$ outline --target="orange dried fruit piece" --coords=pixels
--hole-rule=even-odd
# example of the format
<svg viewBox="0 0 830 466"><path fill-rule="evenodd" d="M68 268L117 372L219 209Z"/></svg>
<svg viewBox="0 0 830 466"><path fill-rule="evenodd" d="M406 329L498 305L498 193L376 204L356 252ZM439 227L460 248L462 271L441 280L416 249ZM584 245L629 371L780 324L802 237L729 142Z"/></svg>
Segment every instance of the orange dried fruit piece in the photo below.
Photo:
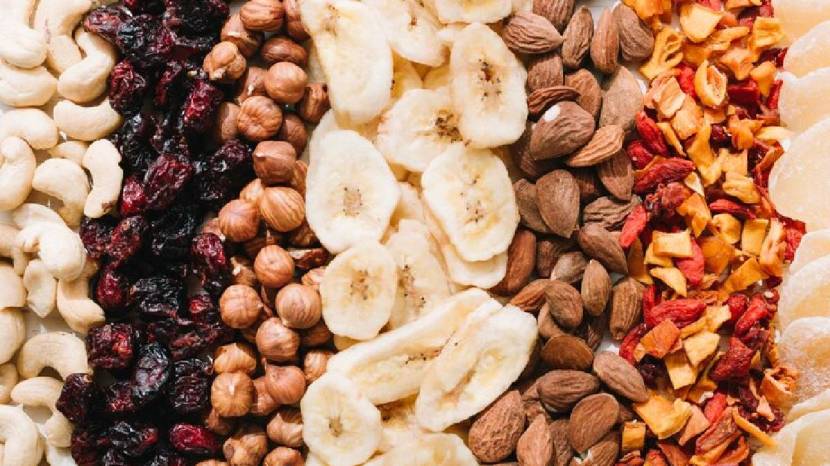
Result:
<svg viewBox="0 0 830 466"><path fill-rule="evenodd" d="M640 344L645 352L659 359L661 359L676 347L677 342L680 335L680 330L671 320L666 319L652 329L641 338Z"/></svg>
<svg viewBox="0 0 830 466"><path fill-rule="evenodd" d="M651 276L661 281L679 295L684 297L687 296L687 280L681 271L675 267L657 267L650 270Z"/></svg>
<svg viewBox="0 0 830 466"><path fill-rule="evenodd" d="M780 19L772 17L764 17L760 16L755 19L750 35L749 44L751 49L757 53L759 53L766 49L775 45L783 39L784 35L781 29Z"/></svg>
<svg viewBox="0 0 830 466"><path fill-rule="evenodd" d="M646 432L646 424L636 421L624 422L621 438L621 448L623 452L633 451L642 449L644 445Z"/></svg>
<svg viewBox="0 0 830 466"><path fill-rule="evenodd" d="M700 239L700 245L704 255L704 260L705 270L718 275L723 272L734 258L736 254L735 248L725 240L719 236L707 236Z"/></svg>
<svg viewBox="0 0 830 466"><path fill-rule="evenodd" d="M744 150L734 153L725 147L719 150L718 158L723 172L726 173L732 172L741 175L748 175L748 151Z"/></svg>
<svg viewBox="0 0 830 466"><path fill-rule="evenodd" d="M783 224L778 219L773 219L769 229L761 247L761 251L759 257L759 263L764 272L772 276L780 277L783 276L785 257L787 246Z"/></svg>
<svg viewBox="0 0 830 466"><path fill-rule="evenodd" d="M706 60L700 64L695 74L694 85L695 83L695 91L698 97L703 104L710 107L717 107L723 104L726 96L728 77L716 67L712 65Z"/></svg>
<svg viewBox="0 0 830 466"><path fill-rule="evenodd" d="M655 38L654 50L649 61L640 68L640 73L649 80L653 79L662 73L675 67L683 58L683 54L681 48L683 41L683 36L679 32L668 26L666 26L659 32Z"/></svg>
<svg viewBox="0 0 830 466"><path fill-rule="evenodd" d="M722 17L722 13L706 7L696 2L684 3L680 8L680 17L679 21L681 28L686 35L692 42L699 43L705 41L714 31Z"/></svg>
<svg viewBox="0 0 830 466"><path fill-rule="evenodd" d="M653 393L647 401L643 403L636 403L633 407L635 412L639 415L652 431L659 439L664 439L673 435L681 430L691 415L691 404L680 399L676 399L672 401L659 394Z"/></svg>
<svg viewBox="0 0 830 466"><path fill-rule="evenodd" d="M700 106L689 96L685 96L682 107L676 113L672 119L671 124L677 135L681 139L685 140L696 134L704 121L704 115Z"/></svg>
<svg viewBox="0 0 830 466"><path fill-rule="evenodd" d="M733 172L727 172L722 187L724 192L738 199L747 204L755 204L760 202L761 198L760 194L757 189L754 180L748 176Z"/></svg>
<svg viewBox="0 0 830 466"><path fill-rule="evenodd" d="M719 62L731 71L736 80L741 81L747 78L754 65L757 58L751 51L744 47L731 47L720 57Z"/></svg>
<svg viewBox="0 0 830 466"><path fill-rule="evenodd" d="M676 351L665 356L664 361L672 386L677 389L693 385L697 379L697 369L692 365L684 351Z"/></svg>
<svg viewBox="0 0 830 466"><path fill-rule="evenodd" d="M656 16L662 15L664 13L663 2L662 0L623 0L623 3L634 10L641 20L648 20Z"/></svg>
<svg viewBox="0 0 830 466"><path fill-rule="evenodd" d="M742 228L741 222L737 218L730 214L726 213L722 213L714 215L710 223L714 229L716 234L722 238L730 244L736 244L740 239Z"/></svg>
<svg viewBox="0 0 830 466"><path fill-rule="evenodd" d="M698 125L695 137L687 149L687 153L689 157L695 164L701 176L704 186L710 186L720 179L722 172L721 166L710 145L711 125L706 122L701 120Z"/></svg>
<svg viewBox="0 0 830 466"><path fill-rule="evenodd" d="M687 258L692 257L693 253L691 236L688 230L672 233L653 231L651 247L653 246L653 251L655 255L667 257L672 257Z"/></svg>
<svg viewBox="0 0 830 466"><path fill-rule="evenodd" d="M758 219L749 219L744 224L741 239L741 248L744 252L756 255L760 255L762 246L764 241L769 224L769 220L760 218Z"/></svg>
<svg viewBox="0 0 830 466"><path fill-rule="evenodd" d="M717 351L720 340L720 336L716 333L708 331L702 331L688 337L683 340L683 346L687 357L692 366L697 367Z"/></svg>
<svg viewBox="0 0 830 466"><path fill-rule="evenodd" d="M629 248L627 258L629 276L648 286L654 283L652 278L648 273L642 244L640 240L636 239Z"/></svg>
<svg viewBox="0 0 830 466"><path fill-rule="evenodd" d="M684 217L693 234L697 237L704 231L712 218L711 213L703 197L699 193L694 193L686 199L677 209L678 214Z"/></svg>
<svg viewBox="0 0 830 466"><path fill-rule="evenodd" d="M752 257L747 260L730 275L724 283L722 288L724 292L729 293L745 290L754 284L768 277L761 268L756 258Z"/></svg>

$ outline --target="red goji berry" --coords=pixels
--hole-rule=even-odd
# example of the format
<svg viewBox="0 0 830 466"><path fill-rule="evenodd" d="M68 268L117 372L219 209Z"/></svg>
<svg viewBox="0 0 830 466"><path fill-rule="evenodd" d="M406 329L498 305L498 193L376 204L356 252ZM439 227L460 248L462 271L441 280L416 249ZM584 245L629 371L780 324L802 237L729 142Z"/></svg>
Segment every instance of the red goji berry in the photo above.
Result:
<svg viewBox="0 0 830 466"><path fill-rule="evenodd" d="M642 204L638 204L632 211L627 218L623 226L619 240L620 245L624 248L629 248L639 236L640 234L645 228L649 220L648 213Z"/></svg>
<svg viewBox="0 0 830 466"><path fill-rule="evenodd" d="M651 329L667 319L672 321L678 328L682 328L691 324L698 320L706 310L706 303L700 299L675 299L677 300L665 301L658 304L648 311L644 310L644 321Z"/></svg>
<svg viewBox="0 0 830 466"><path fill-rule="evenodd" d="M752 298L746 311L736 321L733 334L737 337L740 338L746 335L749 330L756 324L762 320L768 318L769 314L766 301L759 295L752 296Z"/></svg>
<svg viewBox="0 0 830 466"><path fill-rule="evenodd" d="M645 462L647 464L650 466L670 466L663 455L660 451L655 449L650 449L646 455Z"/></svg>
<svg viewBox="0 0 830 466"><path fill-rule="evenodd" d="M676 181L680 181L684 179L695 170L695 166L693 162L687 159L671 158L654 164L635 181L634 190L637 194L645 194L652 191L660 185Z"/></svg>
<svg viewBox="0 0 830 466"><path fill-rule="evenodd" d="M641 137L646 147L653 153L664 155L669 155L668 146L665 141L662 133L654 120L647 115L645 111L641 111L637 116L635 122L637 130Z"/></svg>
<svg viewBox="0 0 830 466"><path fill-rule="evenodd" d="M783 80L776 80L771 87L767 100L766 104L769 109L774 110L778 110L780 94L783 84Z"/></svg>
<svg viewBox="0 0 830 466"><path fill-rule="evenodd" d="M703 410L704 415L710 423L716 422L720 417L727 405L727 397L725 393L721 392L716 392L706 403Z"/></svg>
<svg viewBox="0 0 830 466"><path fill-rule="evenodd" d="M650 285L644 288L642 302L642 308L643 312L651 312L654 307L658 304L658 296L657 287L654 285Z"/></svg>
<svg viewBox="0 0 830 466"><path fill-rule="evenodd" d="M691 66L685 63L681 63L677 68L679 71L677 78L679 84L682 91L694 99L697 98L694 81L696 70Z"/></svg>
<svg viewBox="0 0 830 466"><path fill-rule="evenodd" d="M639 170L644 168L653 160L654 156L645 146L642 140L634 140L629 143L626 149L626 153L631 160L634 167Z"/></svg>
<svg viewBox="0 0 830 466"><path fill-rule="evenodd" d="M726 213L733 215L743 220L750 219L754 219L756 216L748 207L737 202L727 199L719 199L709 203L709 209L713 214Z"/></svg>
<svg viewBox="0 0 830 466"><path fill-rule="evenodd" d="M748 106L757 106L760 102L760 90L757 83L753 79L749 79L736 83L727 85L727 95L728 93L730 103Z"/></svg>
<svg viewBox="0 0 830 466"><path fill-rule="evenodd" d="M627 360L630 364L635 364L634 351L641 339L649 330L645 323L641 323L631 329L621 342L619 351L618 352L619 356Z"/></svg>
<svg viewBox="0 0 830 466"><path fill-rule="evenodd" d="M693 240L692 243L692 249L693 253L692 257L688 258L677 259L675 262L676 267L683 273L689 285L696 287L701 284L704 276L704 256L702 251L697 242Z"/></svg>
<svg viewBox="0 0 830 466"><path fill-rule="evenodd" d="M720 382L731 380L740 380L748 377L752 360L756 351L746 345L738 338L733 336L729 342L729 346L724 356L719 359L710 372L710 377L713 381Z"/></svg>
<svg viewBox="0 0 830 466"><path fill-rule="evenodd" d="M785 227L785 238L786 244L785 259L788 261L793 261L795 252L799 246L803 236L806 232L806 225L802 222L783 217L782 217Z"/></svg>
<svg viewBox="0 0 830 466"><path fill-rule="evenodd" d="M746 311L749 303L749 299L746 295L740 294L733 294L726 300L726 304L728 307L731 315L730 322L733 326Z"/></svg>

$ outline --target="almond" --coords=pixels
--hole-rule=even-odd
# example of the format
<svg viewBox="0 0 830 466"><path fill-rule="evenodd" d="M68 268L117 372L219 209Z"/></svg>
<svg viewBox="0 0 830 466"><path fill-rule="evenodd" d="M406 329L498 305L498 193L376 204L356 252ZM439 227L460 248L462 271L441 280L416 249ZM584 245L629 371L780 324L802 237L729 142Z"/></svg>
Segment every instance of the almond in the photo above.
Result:
<svg viewBox="0 0 830 466"><path fill-rule="evenodd" d="M527 64L527 84L528 90L532 92L536 90L548 87L560 85L564 84L564 76L562 60L558 54L552 52L547 54L531 56Z"/></svg>
<svg viewBox="0 0 830 466"><path fill-rule="evenodd" d="M593 135L590 141L577 152L568 158L566 162L568 166L575 167L587 167L599 164L609 159L622 150L624 136L624 132L622 128L616 125L608 125L598 129Z"/></svg>
<svg viewBox="0 0 830 466"><path fill-rule="evenodd" d="M521 396L517 390L510 390L504 394L479 415L470 428L468 438L468 444L473 454L483 462L490 463L500 461L508 457L515 449L521 435L524 430L526 421Z"/></svg>
<svg viewBox="0 0 830 466"><path fill-rule="evenodd" d="M598 442L589 449L586 457L586 461L582 463L582 466L613 466L616 462L620 449L619 432L609 432Z"/></svg>
<svg viewBox="0 0 830 466"><path fill-rule="evenodd" d="M598 391L601 383L598 378L585 372L573 370L552 370L538 379L536 390L540 400L545 407L551 411L560 412L568 411L579 401L583 398Z"/></svg>
<svg viewBox="0 0 830 466"><path fill-rule="evenodd" d="M573 457L573 451L570 446L568 438L568 419L558 419L551 422L549 426L551 433L553 442L554 452L553 462L551 466L569 466Z"/></svg>
<svg viewBox="0 0 830 466"><path fill-rule="evenodd" d="M507 252L508 253L507 270L505 275L501 282L492 288L493 292L500 295L511 295L517 292L528 283L531 275L535 268L536 250L536 238L534 234L528 230L520 229L516 232Z"/></svg>
<svg viewBox="0 0 830 466"><path fill-rule="evenodd" d="M519 179L513 186L516 200L522 224L532 230L542 233L550 233L549 229L542 218L537 205L537 192L535 184L525 179Z"/></svg>
<svg viewBox="0 0 830 466"><path fill-rule="evenodd" d="M502 30L502 38L507 46L515 52L529 54L540 54L554 50L562 44L563 39L555 26L545 17L529 12L518 12L509 19Z"/></svg>
<svg viewBox="0 0 830 466"><path fill-rule="evenodd" d="M561 255L576 245L575 241L569 238L548 237L538 239L537 246L536 273L541 277L550 277L555 264Z"/></svg>
<svg viewBox="0 0 830 466"><path fill-rule="evenodd" d="M640 203L637 199L633 198L626 202L605 196L597 199L584 207L583 211L582 220L584 224L596 223L609 230L614 230L622 227L629 213Z"/></svg>
<svg viewBox="0 0 830 466"><path fill-rule="evenodd" d="M586 370L591 367L593 360L593 352L584 340L572 335L565 334L551 337L546 343L542 349L541 356L542 360L555 369Z"/></svg>
<svg viewBox="0 0 830 466"><path fill-rule="evenodd" d="M554 169L560 166L557 159L545 160L536 160L531 157L529 149L530 138L532 133L532 122L528 120L525 132L517 141L510 145L509 149L512 161L518 168L524 176L531 180L535 180Z"/></svg>
<svg viewBox="0 0 830 466"><path fill-rule="evenodd" d="M635 181L635 177L631 161L624 151L620 151L607 160L597 166L597 175L600 181L610 194L616 198L625 201L631 199L632 189Z"/></svg>
<svg viewBox="0 0 830 466"><path fill-rule="evenodd" d="M563 281L567 283L573 284L581 280L588 262L585 256L580 251L575 251L562 254L556 263L550 275L552 279Z"/></svg>
<svg viewBox="0 0 830 466"><path fill-rule="evenodd" d="M597 224L586 224L579 232L577 239L580 246L586 255L595 259L602 263L609 272L614 272L626 274L628 270L625 253L619 243L609 231Z"/></svg>
<svg viewBox="0 0 830 466"><path fill-rule="evenodd" d="M611 391L632 401L638 403L645 402L649 397L643 378L637 369L615 353L604 351L596 354L594 358L593 367L593 372Z"/></svg>
<svg viewBox="0 0 830 466"><path fill-rule="evenodd" d="M539 311L537 318L537 324L539 333L544 339L548 339L554 336L563 335L564 331L560 329L553 319L550 315L548 304L543 304Z"/></svg>
<svg viewBox="0 0 830 466"><path fill-rule="evenodd" d="M584 308L590 315L595 316L602 314L610 297L612 284L608 273L601 263L592 259L586 267L583 275L580 292Z"/></svg>
<svg viewBox="0 0 830 466"><path fill-rule="evenodd" d="M605 84L605 90L600 117L600 125L618 125L628 132L634 130L636 116L644 107L642 90L632 73L625 67L619 67L612 77Z"/></svg>
<svg viewBox="0 0 830 466"><path fill-rule="evenodd" d="M535 14L543 16L549 20L558 30L562 30L568 22L571 17L574 10L575 0L533 0L532 10Z"/></svg>
<svg viewBox="0 0 830 466"><path fill-rule="evenodd" d="M608 433L615 424L619 415L619 404L613 396L605 393L598 393L584 398L577 403L572 410L569 425L569 438L572 448L579 453L585 452L597 443Z"/></svg>
<svg viewBox="0 0 830 466"><path fill-rule="evenodd" d="M545 408L542 405L538 395L538 379L529 379L518 384L517 388L520 392L521 396L523 412L525 413L525 419L534 419L540 414L546 414Z"/></svg>
<svg viewBox="0 0 830 466"><path fill-rule="evenodd" d="M575 88L580 94L577 103L595 119L599 116L603 101L602 90L595 76L589 71L585 69L581 69L565 76L565 85Z"/></svg>
<svg viewBox="0 0 830 466"><path fill-rule="evenodd" d="M650 28L641 20L633 9L624 4L618 4L614 11L614 16L618 25L620 49L624 60L632 62L646 60L651 56L654 48L654 37Z"/></svg>
<svg viewBox="0 0 830 466"><path fill-rule="evenodd" d="M510 299L509 304L513 305L526 312L530 312L534 313L538 311L545 302L545 290L550 280L546 279L535 279L525 286Z"/></svg>
<svg viewBox="0 0 830 466"><path fill-rule="evenodd" d="M548 422L545 414L539 414L531 423L527 430L521 435L516 450L516 456L521 466L549 466L553 455L553 449L551 433L548 427Z"/></svg>
<svg viewBox="0 0 830 466"><path fill-rule="evenodd" d="M564 38L561 50L562 62L565 67L573 69L579 68L582 64L586 55L589 50L594 31L594 27L593 18L589 8L582 6L572 16L563 34Z"/></svg>
<svg viewBox="0 0 830 466"><path fill-rule="evenodd" d="M529 148L531 157L536 160L545 160L565 156L580 148L589 141L595 130L595 124L594 117L574 102L560 102L547 110L532 129Z"/></svg>
<svg viewBox="0 0 830 466"><path fill-rule="evenodd" d="M545 292L546 302L548 305L550 314L559 326L570 329L577 327L582 322L583 314L583 309L582 300L579 292L572 286L564 282L557 280L551 280L547 285Z"/></svg>
<svg viewBox="0 0 830 466"><path fill-rule="evenodd" d="M583 320L582 324L575 330L574 334L584 340L588 346L594 350L597 348L602 341L608 327L608 317L606 313L603 313L597 316L586 316Z"/></svg>
<svg viewBox="0 0 830 466"><path fill-rule="evenodd" d="M562 101L571 101L576 100L579 96L578 91L572 87L560 85L561 86L554 86L537 89L530 94L527 99L529 112L531 116L538 117L551 106Z"/></svg>
<svg viewBox="0 0 830 466"><path fill-rule="evenodd" d="M576 228L579 215L579 191L575 180L571 174L564 170L554 170L541 178L536 182L537 198L537 205L541 216L551 232L565 238L570 237Z"/></svg>
<svg viewBox="0 0 830 466"><path fill-rule="evenodd" d="M595 172L597 172L591 167L584 168L571 168L570 171L576 180L580 191L580 204L586 204L594 200L604 194L602 185Z"/></svg>
<svg viewBox="0 0 830 466"><path fill-rule="evenodd" d="M622 340L631 328L640 320L642 311L642 286L634 278L628 277L623 279L612 288L610 318L609 322L610 334L616 340Z"/></svg>
<svg viewBox="0 0 830 466"><path fill-rule="evenodd" d="M606 8L601 15L598 21L596 30L592 39L590 50L590 55L596 69L605 74L610 74L616 71L618 64L619 46L619 27L611 11Z"/></svg>

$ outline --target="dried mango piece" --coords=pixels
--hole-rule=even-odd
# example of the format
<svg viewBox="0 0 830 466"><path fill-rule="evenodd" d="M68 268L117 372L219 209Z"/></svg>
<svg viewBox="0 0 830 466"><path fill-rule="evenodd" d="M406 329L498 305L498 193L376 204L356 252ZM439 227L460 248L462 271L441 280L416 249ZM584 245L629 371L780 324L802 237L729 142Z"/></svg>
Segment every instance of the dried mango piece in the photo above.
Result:
<svg viewBox="0 0 830 466"><path fill-rule="evenodd" d="M695 2L690 2L682 5L680 9L680 24L681 28L686 35L692 42L699 43L705 41L714 31L722 17L722 13L706 7Z"/></svg>
<svg viewBox="0 0 830 466"><path fill-rule="evenodd" d="M745 252L755 255L760 255L763 242L766 236L767 228L769 224L769 220L765 219L749 219L744 224L741 240L741 249Z"/></svg>
<svg viewBox="0 0 830 466"><path fill-rule="evenodd" d="M621 438L621 448L623 452L639 450L643 448L646 434L646 424L635 421L624 422Z"/></svg>
<svg viewBox="0 0 830 466"><path fill-rule="evenodd" d="M683 41L683 35L669 26L665 26L655 37L655 43L653 52L649 61L640 68L641 74L649 80L653 79L665 71L673 68L683 60L683 54L681 48Z"/></svg>
<svg viewBox="0 0 830 466"><path fill-rule="evenodd" d="M760 202L761 197L752 178L733 172L728 172L722 185L723 191L747 204L755 204Z"/></svg>
<svg viewBox="0 0 830 466"><path fill-rule="evenodd" d="M707 236L700 239L700 245L704 255L704 260L705 270L718 275L723 272L736 255L736 251L734 247L725 240L719 236Z"/></svg>
<svg viewBox="0 0 830 466"><path fill-rule="evenodd" d="M761 268L756 258L752 257L747 260L737 269L730 275L723 285L723 292L730 293L745 290L754 284L768 277Z"/></svg>
<svg viewBox="0 0 830 466"><path fill-rule="evenodd" d="M672 233L653 231L651 246L655 255L666 257L670 257L687 258L692 257L693 253L691 236L688 230Z"/></svg>
<svg viewBox="0 0 830 466"><path fill-rule="evenodd" d="M722 148L719 152L718 157L722 169L724 173L736 173L744 176L748 174L748 151L745 150L735 153L726 148Z"/></svg>
<svg viewBox="0 0 830 466"><path fill-rule="evenodd" d="M696 134L704 121L702 109L697 104L691 97L685 96L682 107L677 112L671 120L671 124L677 135L681 139L685 140Z"/></svg>
<svg viewBox="0 0 830 466"><path fill-rule="evenodd" d="M731 319L731 313L728 306L725 305L721 306L708 306L704 316L706 320L706 328L711 332L717 332L723 324Z"/></svg>
<svg viewBox="0 0 830 466"><path fill-rule="evenodd" d="M764 61L750 71L750 76L758 85L761 95L768 96L776 77L777 71L778 71L773 61Z"/></svg>
<svg viewBox="0 0 830 466"><path fill-rule="evenodd" d="M677 327L670 319L666 319L652 329L641 338L640 344L645 352L661 360L667 354L675 348L681 331Z"/></svg>
<svg viewBox="0 0 830 466"><path fill-rule="evenodd" d="M650 270L651 276L661 281L674 291L679 295L685 297L687 296L687 280L681 271L675 267L657 267Z"/></svg>
<svg viewBox="0 0 830 466"><path fill-rule="evenodd" d="M674 265L670 257L656 254L654 251L654 244L655 243L651 242L646 250L644 260L645 264L651 265L655 265L663 267L670 267Z"/></svg>
<svg viewBox="0 0 830 466"><path fill-rule="evenodd" d="M707 44L708 43L697 44L687 41L685 41L682 46L681 50L682 50L685 62L695 66L700 66L704 61L709 60L712 55L713 51Z"/></svg>
<svg viewBox="0 0 830 466"><path fill-rule="evenodd" d="M742 228L741 222L737 218L730 214L727 213L715 214L710 224L715 228L715 233L730 244L735 244L740 240Z"/></svg>
<svg viewBox="0 0 830 466"><path fill-rule="evenodd" d="M648 285L654 284L652 277L648 273L642 244L640 240L636 239L629 248L627 256L628 271L630 276L642 283Z"/></svg>
<svg viewBox="0 0 830 466"><path fill-rule="evenodd" d="M652 394L650 398L646 402L634 404L633 408L655 434L660 439L664 439L673 435L681 430L691 415L691 404L677 398L673 402L658 394Z"/></svg>
<svg viewBox="0 0 830 466"><path fill-rule="evenodd" d="M693 234L697 237L705 230L712 218L710 210L703 197L697 193L693 193L677 208L677 212L685 218L687 223L691 229Z"/></svg>
<svg viewBox="0 0 830 466"><path fill-rule="evenodd" d="M717 351L718 345L720 341L720 336L716 333L708 331L703 331L688 337L683 340L683 346L689 361L693 366L697 367L704 361Z"/></svg>
<svg viewBox="0 0 830 466"><path fill-rule="evenodd" d="M664 360L673 388L678 389L694 384L697 378L697 370L690 362L686 355L685 351L678 351L665 356Z"/></svg>
<svg viewBox="0 0 830 466"><path fill-rule="evenodd" d="M711 124L701 120L701 124L694 139L687 149L687 153L689 157L695 164L701 176L704 186L710 186L720 179L722 171L719 161L715 156L710 144L711 128Z"/></svg>
<svg viewBox="0 0 830 466"><path fill-rule="evenodd" d="M683 181L685 186L701 196L705 196L705 191L701 180L699 176L696 172L691 172Z"/></svg>

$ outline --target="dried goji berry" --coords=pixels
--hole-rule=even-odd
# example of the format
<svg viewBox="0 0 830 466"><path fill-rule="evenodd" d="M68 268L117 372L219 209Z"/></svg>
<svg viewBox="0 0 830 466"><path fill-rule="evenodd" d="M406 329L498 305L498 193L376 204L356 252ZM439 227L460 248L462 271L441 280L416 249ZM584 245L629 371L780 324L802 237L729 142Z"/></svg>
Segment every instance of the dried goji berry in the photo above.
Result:
<svg viewBox="0 0 830 466"><path fill-rule="evenodd" d="M749 106L757 106L760 102L760 90L757 83L753 79L749 79L736 83L727 85L727 95L728 93L730 103Z"/></svg>
<svg viewBox="0 0 830 466"><path fill-rule="evenodd" d="M780 95L781 89L783 85L783 80L776 80L771 87L766 103L767 107L772 110L778 110L778 106Z"/></svg>
<svg viewBox="0 0 830 466"><path fill-rule="evenodd" d="M649 466L669 466L669 465L662 453L658 450L654 449L650 449L647 453L645 461Z"/></svg>
<svg viewBox="0 0 830 466"><path fill-rule="evenodd" d="M659 324L666 319L671 320L678 328L682 328L698 320L705 311L706 307L706 303L700 299L676 299L658 304L649 310L644 310L644 322L651 328Z"/></svg>
<svg viewBox="0 0 830 466"><path fill-rule="evenodd" d="M738 337L732 337L729 342L729 346L724 356L719 359L710 372L710 378L717 382L745 379L749 374L752 359L756 351L746 345Z"/></svg>
<svg viewBox="0 0 830 466"><path fill-rule="evenodd" d="M746 206L734 201L727 199L719 199L709 203L709 208L712 214L728 213L742 220L753 219L757 216Z"/></svg>
<svg viewBox="0 0 830 466"><path fill-rule="evenodd" d="M620 245L624 248L627 248L631 246L645 228L649 220L648 213L642 204L638 204L632 211L627 218L623 226L619 240Z"/></svg>
<svg viewBox="0 0 830 466"><path fill-rule="evenodd" d="M657 287L654 285L650 285L644 288L642 302L642 308L643 312L651 312L654 307L658 304L658 296Z"/></svg>
<svg viewBox="0 0 830 466"><path fill-rule="evenodd" d="M655 121L646 114L645 111L641 111L636 118L636 128L641 137L646 148L653 153L664 155L668 155L669 151L663 135Z"/></svg>
<svg viewBox="0 0 830 466"><path fill-rule="evenodd" d="M740 294L733 294L726 300L726 304L728 307L731 315L730 322L733 326L747 309L749 303L749 299L746 295Z"/></svg>
<svg viewBox="0 0 830 466"><path fill-rule="evenodd" d="M755 295L751 300L747 309L738 319L735 324L734 333L736 337L741 338L746 335L748 331L760 321L769 317L769 313L767 308L767 304L761 295Z"/></svg>
<svg viewBox="0 0 830 466"><path fill-rule="evenodd" d="M675 262L676 267L683 273L689 285L696 287L700 285L704 276L704 255L699 245L693 239L692 244L693 257L678 259Z"/></svg>
<svg viewBox="0 0 830 466"><path fill-rule="evenodd" d="M626 359L629 363L634 364L636 363L634 356L634 350L641 339L648 331L648 327L644 322L631 329L621 342L619 352L620 357Z"/></svg>
<svg viewBox="0 0 830 466"><path fill-rule="evenodd" d="M645 146L642 140L638 139L630 142L626 149L626 153L631 160L633 165L637 169L643 169L653 160L654 156Z"/></svg>
<svg viewBox="0 0 830 466"><path fill-rule="evenodd" d="M786 244L785 259L788 261L793 261L795 252L799 246L803 236L806 231L806 225L802 222L786 218L782 218L785 225L785 240Z"/></svg>
<svg viewBox="0 0 830 466"><path fill-rule="evenodd" d="M727 397L725 393L718 391L706 403L703 410L704 415L711 424L718 420L725 409L727 405Z"/></svg>
<svg viewBox="0 0 830 466"><path fill-rule="evenodd" d="M681 63L677 68L679 71L677 78L680 87L682 91L694 99L697 98L694 81L696 69L685 63ZM716 2L720 0L712 0Z"/></svg>
<svg viewBox="0 0 830 466"><path fill-rule="evenodd" d="M755 351L761 350L766 344L769 338L770 332L762 327L760 323L753 325L740 340L749 348Z"/></svg>
<svg viewBox="0 0 830 466"><path fill-rule="evenodd" d="M695 170L695 166L693 162L689 160L676 158L672 158L657 163L653 165L643 174L637 179L633 189L638 194L644 194L653 191L658 185L682 180Z"/></svg>

